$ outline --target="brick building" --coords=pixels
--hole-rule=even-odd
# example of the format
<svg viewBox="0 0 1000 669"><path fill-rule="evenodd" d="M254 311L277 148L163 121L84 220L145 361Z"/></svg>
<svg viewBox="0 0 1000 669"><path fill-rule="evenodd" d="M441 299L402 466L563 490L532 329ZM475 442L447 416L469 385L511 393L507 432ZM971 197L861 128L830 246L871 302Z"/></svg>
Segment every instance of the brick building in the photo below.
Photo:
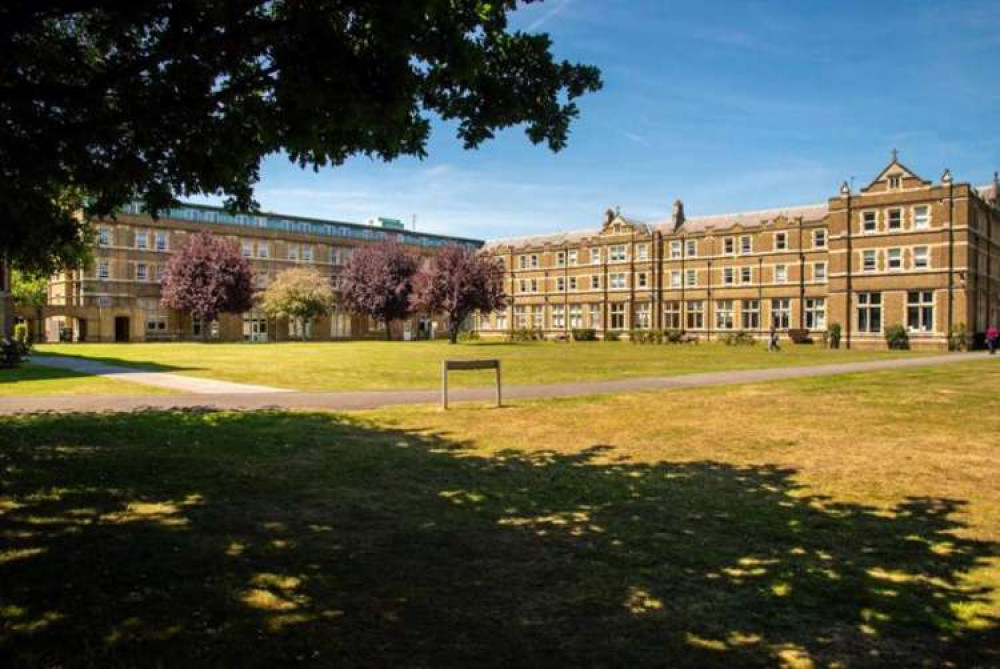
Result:
<svg viewBox="0 0 1000 669"><path fill-rule="evenodd" d="M235 240L254 266L258 287L263 288L277 273L294 266L312 266L337 283L338 273L357 247L391 238L424 254L451 242L479 248L482 241L407 231L397 220L376 218L362 224L271 214L229 214L221 208L182 203L155 220L142 213L138 205L130 205L112 219L95 223L97 239L92 267L55 275L48 286L48 304L40 316L32 310L18 314L47 340L96 341L167 341L213 339L224 341L275 341L302 336L287 320L270 319L256 310L240 315L225 315L211 325L160 307L160 280L170 254L186 234L204 230ZM311 339L324 340L366 336L377 324L339 310L309 325ZM415 336L421 327L429 329L431 322L417 319L399 327Z"/></svg>
<svg viewBox="0 0 1000 669"><path fill-rule="evenodd" d="M840 193L821 204L711 216L685 217L682 202L675 202L670 219L640 223L609 209L600 229L491 241L486 248L505 263L510 301L507 310L478 319L478 329L485 335L499 336L521 328L540 330L550 337L567 335L574 328L594 328L600 333L650 329L682 329L710 341L723 333L746 331L763 338L772 326L781 331L805 328L818 337L834 323L841 324L845 346L884 347L884 328L898 323L908 327L912 347L946 348L950 330L964 324L971 336L996 323L1000 314L1000 189L996 175L990 185L978 188L954 181L947 170L936 184L921 178L899 161L894 151L892 160L869 185L854 194L845 183Z"/></svg>

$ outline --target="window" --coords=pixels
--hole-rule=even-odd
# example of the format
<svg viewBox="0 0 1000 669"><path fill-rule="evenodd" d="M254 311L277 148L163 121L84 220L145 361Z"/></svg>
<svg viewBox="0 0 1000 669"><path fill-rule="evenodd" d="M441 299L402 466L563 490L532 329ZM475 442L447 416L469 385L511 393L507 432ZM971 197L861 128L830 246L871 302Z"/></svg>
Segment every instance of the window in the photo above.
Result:
<svg viewBox="0 0 1000 669"><path fill-rule="evenodd" d="M934 296L932 291L908 291L907 296L907 326L910 331L917 332L931 332L934 328Z"/></svg>
<svg viewBox="0 0 1000 669"><path fill-rule="evenodd" d="M161 332L166 330L167 325L165 317L155 314L147 315L146 324L146 328L147 332Z"/></svg>
<svg viewBox="0 0 1000 669"><path fill-rule="evenodd" d="M825 315L826 317L825 306L825 299L821 298L807 298L805 301L805 324L807 329L812 330L825 330L826 326Z"/></svg>
<svg viewBox="0 0 1000 669"><path fill-rule="evenodd" d="M137 263L135 267L135 277L137 281L146 281L148 277L148 266L144 263Z"/></svg>
<svg viewBox="0 0 1000 669"><path fill-rule="evenodd" d="M645 243L637 245L637 259L641 261L648 260L649 253L648 255L649 248Z"/></svg>
<svg viewBox="0 0 1000 669"><path fill-rule="evenodd" d="M137 231L135 238L135 247L138 249L148 249L148 233L145 231Z"/></svg>
<svg viewBox="0 0 1000 669"><path fill-rule="evenodd" d="M730 267L723 268L723 283L726 285L733 285L734 283L735 272L734 268Z"/></svg>
<svg viewBox="0 0 1000 669"><path fill-rule="evenodd" d="M612 330L621 330L625 329L625 303L612 303L610 306L610 326Z"/></svg>
<svg viewBox="0 0 1000 669"><path fill-rule="evenodd" d="M695 257L698 255L697 240L687 240L686 245L686 255L689 257Z"/></svg>
<svg viewBox="0 0 1000 669"><path fill-rule="evenodd" d="M157 265L155 269L155 280L158 282L162 282L165 272L165 267L162 265Z"/></svg>
<svg viewBox="0 0 1000 669"><path fill-rule="evenodd" d="M556 266L561 267L566 266L566 253L562 251L558 251L556 255Z"/></svg>
<svg viewBox="0 0 1000 669"><path fill-rule="evenodd" d="M648 274L645 272L640 272L636 274L636 286L639 288L644 288L648 287Z"/></svg>
<svg viewBox="0 0 1000 669"><path fill-rule="evenodd" d="M742 303L742 329L747 330L756 330L760 328L760 304L759 300L744 300Z"/></svg>
<svg viewBox="0 0 1000 669"><path fill-rule="evenodd" d="M578 250L570 250L568 253L568 259L569 265L574 266L578 264Z"/></svg>
<svg viewBox="0 0 1000 669"><path fill-rule="evenodd" d="M887 266L889 270L900 270L902 267L902 256L901 249L897 248L891 248L887 250Z"/></svg>
<svg viewBox="0 0 1000 669"><path fill-rule="evenodd" d="M775 274L774 273L776 283L786 283L788 278L787 271L787 266L782 264L783 265L776 265L774 270Z"/></svg>
<svg viewBox="0 0 1000 669"><path fill-rule="evenodd" d="M752 283L752 268L749 266L745 266L740 268L741 279L741 283L746 284Z"/></svg>
<svg viewBox="0 0 1000 669"><path fill-rule="evenodd" d="M915 269L927 269L929 266L929 249L925 246L913 248L913 265Z"/></svg>
<svg viewBox="0 0 1000 669"><path fill-rule="evenodd" d="M506 309L501 309L496 312L496 329L501 330L505 330L507 327L507 313Z"/></svg>
<svg viewBox="0 0 1000 669"><path fill-rule="evenodd" d="M813 242L814 248L826 248L827 244L827 231L824 229L820 229L813 232Z"/></svg>
<svg viewBox="0 0 1000 669"><path fill-rule="evenodd" d="M287 248L287 259L290 260L297 261L299 258L299 249L298 245L289 244Z"/></svg>
<svg viewBox="0 0 1000 669"><path fill-rule="evenodd" d="M681 241L672 241L670 248L670 255L671 259L678 259L682 258L683 252L683 247Z"/></svg>
<svg viewBox="0 0 1000 669"><path fill-rule="evenodd" d="M269 243L259 242L257 246L257 252L259 258L269 258Z"/></svg>
<svg viewBox="0 0 1000 669"><path fill-rule="evenodd" d="M686 304L687 328L697 330L704 328L704 302L700 300L695 301L688 301Z"/></svg>
<svg viewBox="0 0 1000 669"><path fill-rule="evenodd" d="M243 257L248 258L252 256L253 246L251 242L247 241L243 241L241 244L241 248Z"/></svg>
<svg viewBox="0 0 1000 669"><path fill-rule="evenodd" d="M100 246L106 247L111 245L111 230L105 227L100 227L98 233L98 240Z"/></svg>
<svg viewBox="0 0 1000 669"><path fill-rule="evenodd" d="M913 216L914 228L918 230L928 229L930 222L930 210L929 206L925 205L914 207L913 212Z"/></svg>
<svg viewBox="0 0 1000 669"><path fill-rule="evenodd" d="M864 250L862 257L863 258L862 267L863 271L868 272L874 272L876 269L876 250Z"/></svg>
<svg viewBox="0 0 1000 669"><path fill-rule="evenodd" d="M565 309L563 305L553 305L551 314L552 328L555 329L565 329Z"/></svg>
<svg viewBox="0 0 1000 669"><path fill-rule="evenodd" d="M862 228L864 232L869 233L877 232L877 212L873 211L866 211L862 213Z"/></svg>
<svg viewBox="0 0 1000 669"><path fill-rule="evenodd" d="M640 303L635 305L635 311L634 316L635 320L633 326L637 329L646 330L651 327L651 311L649 303Z"/></svg>
<svg viewBox="0 0 1000 669"><path fill-rule="evenodd" d="M564 292L566 289L566 281L564 277L556 277L556 292Z"/></svg>
<svg viewBox="0 0 1000 669"><path fill-rule="evenodd" d="M888 177L888 185L890 189L897 189L901 188L902 182L902 175L892 175Z"/></svg>
<svg viewBox="0 0 1000 669"><path fill-rule="evenodd" d="M154 247L156 251L160 252L164 252L168 250L167 241L167 236L166 232L159 231L161 232L155 232L154 237Z"/></svg>
<svg viewBox="0 0 1000 669"><path fill-rule="evenodd" d="M591 248L590 251L590 260L591 264L600 264L601 260L601 252L600 248Z"/></svg>
<svg viewBox="0 0 1000 669"><path fill-rule="evenodd" d="M514 327L517 329L523 329L527 327L526 312L526 307L522 305L516 305L514 308Z"/></svg>
<svg viewBox="0 0 1000 669"><path fill-rule="evenodd" d="M681 303L678 301L668 301L664 303L664 327L668 329L679 330L682 328L681 310Z"/></svg>
<svg viewBox="0 0 1000 669"><path fill-rule="evenodd" d="M865 333L880 333L882 329L881 321L882 323L881 293L859 293L857 310L858 316L858 331Z"/></svg>
<svg viewBox="0 0 1000 669"><path fill-rule="evenodd" d="M519 269L528 269L528 257L524 255L518 256Z"/></svg>
<svg viewBox="0 0 1000 669"><path fill-rule="evenodd" d="M788 246L787 241L787 233L783 232L776 232L775 235L775 250L787 250Z"/></svg>
<svg viewBox="0 0 1000 669"><path fill-rule="evenodd" d="M626 245L614 245L610 247L609 254L609 262L622 262L628 259L627 258Z"/></svg>
<svg viewBox="0 0 1000 669"><path fill-rule="evenodd" d="M725 237L724 240L724 253L728 255L735 255L735 241L733 237Z"/></svg>
<svg viewBox="0 0 1000 669"><path fill-rule="evenodd" d="M529 282L529 286L530 292L534 293L538 293L538 279L532 278Z"/></svg>
<svg viewBox="0 0 1000 669"><path fill-rule="evenodd" d="M314 251L312 246L302 246L302 260L305 262L313 262L314 258Z"/></svg>
<svg viewBox="0 0 1000 669"><path fill-rule="evenodd" d="M687 286L697 286L697 271L692 269L686 271L686 282Z"/></svg>
<svg viewBox="0 0 1000 669"><path fill-rule="evenodd" d="M600 289L601 285L600 280L600 275L591 275L591 289L596 290Z"/></svg>
<svg viewBox="0 0 1000 669"><path fill-rule="evenodd" d="M787 298L771 299L771 326L776 329L781 330L790 328L790 304L791 300Z"/></svg>
<svg viewBox="0 0 1000 669"><path fill-rule="evenodd" d="M902 209L895 208L888 210L888 230L900 230L902 226Z"/></svg>
<svg viewBox="0 0 1000 669"><path fill-rule="evenodd" d="M624 289L626 288L626 273L613 273L609 275L609 289L613 290Z"/></svg>
<svg viewBox="0 0 1000 669"><path fill-rule="evenodd" d="M98 279L105 280L109 279L110 274L109 267L109 261L105 260L101 260L98 264Z"/></svg>
<svg viewBox="0 0 1000 669"><path fill-rule="evenodd" d="M574 329L578 329L583 327L583 316L582 305L578 304L570 305L569 317L570 319L570 327Z"/></svg>
<svg viewBox="0 0 1000 669"><path fill-rule="evenodd" d="M577 285L578 279L574 275L573 277L569 277L568 282L569 280L568 287L570 291L577 291Z"/></svg>
<svg viewBox="0 0 1000 669"><path fill-rule="evenodd" d="M590 327L596 329L603 329L602 312L602 306L598 303L592 303L589 307L589 317Z"/></svg>
<svg viewBox="0 0 1000 669"><path fill-rule="evenodd" d="M734 328L733 313L733 300L719 300L716 304L716 328L722 330L730 330Z"/></svg>
<svg viewBox="0 0 1000 669"><path fill-rule="evenodd" d="M540 330L544 328L544 307L541 305L534 305L531 307L532 319L532 325L533 329Z"/></svg>
<svg viewBox="0 0 1000 669"><path fill-rule="evenodd" d="M539 268L539 257L536 253L529 256L529 262L530 268L535 269Z"/></svg>
<svg viewBox="0 0 1000 669"><path fill-rule="evenodd" d="M745 235L740 237L741 254L748 254L752 253L752 237L748 235Z"/></svg>
<svg viewBox="0 0 1000 669"><path fill-rule="evenodd" d="M824 262L818 262L813 265L813 272L814 280L818 282L827 282L827 264Z"/></svg>
<svg viewBox="0 0 1000 669"><path fill-rule="evenodd" d="M679 270L673 270L670 274L670 288L680 288L682 285L682 272Z"/></svg>

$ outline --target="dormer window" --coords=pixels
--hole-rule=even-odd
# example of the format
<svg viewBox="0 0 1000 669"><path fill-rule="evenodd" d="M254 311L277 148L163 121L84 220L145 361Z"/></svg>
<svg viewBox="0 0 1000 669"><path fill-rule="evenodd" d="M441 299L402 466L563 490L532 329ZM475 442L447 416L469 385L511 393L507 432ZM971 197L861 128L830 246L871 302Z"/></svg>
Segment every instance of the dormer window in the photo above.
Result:
<svg viewBox="0 0 1000 669"><path fill-rule="evenodd" d="M888 184L890 189L897 189L901 188L902 184L902 176L897 174L898 175L892 175L888 177Z"/></svg>

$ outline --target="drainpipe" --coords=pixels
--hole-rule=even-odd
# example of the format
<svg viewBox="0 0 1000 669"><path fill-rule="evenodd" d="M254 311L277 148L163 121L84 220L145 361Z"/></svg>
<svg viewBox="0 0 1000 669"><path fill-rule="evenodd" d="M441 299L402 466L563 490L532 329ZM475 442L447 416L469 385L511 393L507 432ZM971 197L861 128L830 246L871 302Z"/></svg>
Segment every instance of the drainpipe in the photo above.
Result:
<svg viewBox="0 0 1000 669"><path fill-rule="evenodd" d="M947 324L947 335L950 343L950 338L954 322L954 185L952 176L950 170L946 169L942 177L942 182L948 186L949 208L948 239L948 249L949 253L948 268L948 301Z"/></svg>
<svg viewBox="0 0 1000 669"><path fill-rule="evenodd" d="M800 265L799 278L799 293L800 300L799 317L798 321L800 330L804 329L805 325L804 312L805 288L805 255L802 240L802 230L803 220L799 217L798 226L798 240Z"/></svg>
<svg viewBox="0 0 1000 669"><path fill-rule="evenodd" d="M763 256L758 256L758 274L757 278L758 288L758 335L763 335L764 327L763 312L764 314L763 301L763 274L762 270L763 260Z"/></svg>
<svg viewBox="0 0 1000 669"><path fill-rule="evenodd" d="M569 312L568 295L569 291L568 274L569 261L568 260L568 245L564 244L563 250L564 258L564 294L563 329L564 335L568 335Z"/></svg>
<svg viewBox="0 0 1000 669"><path fill-rule="evenodd" d="M844 323L846 329L845 348L851 350L852 332L852 319L853 285L853 238L852 229L853 225L852 208L852 194L846 180L842 185L840 191L842 198L846 198L847 261L846 274L845 314Z"/></svg>
<svg viewBox="0 0 1000 669"><path fill-rule="evenodd" d="M712 330L712 317L714 314L712 307L712 266L713 268L712 256L713 246L711 237L707 237L706 240L708 242L709 250L707 264L707 306L706 310L707 324L707 335L706 340L711 342Z"/></svg>

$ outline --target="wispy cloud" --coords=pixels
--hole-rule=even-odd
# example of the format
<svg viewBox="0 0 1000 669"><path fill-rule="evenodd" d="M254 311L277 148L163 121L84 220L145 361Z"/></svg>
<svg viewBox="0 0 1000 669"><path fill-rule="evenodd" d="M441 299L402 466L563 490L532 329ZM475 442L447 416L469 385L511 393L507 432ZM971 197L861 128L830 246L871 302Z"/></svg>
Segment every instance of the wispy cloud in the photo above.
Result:
<svg viewBox="0 0 1000 669"><path fill-rule="evenodd" d="M556 0L543 14L533 21L527 27L527 32L533 32L540 29L563 12L570 4L571 0Z"/></svg>

